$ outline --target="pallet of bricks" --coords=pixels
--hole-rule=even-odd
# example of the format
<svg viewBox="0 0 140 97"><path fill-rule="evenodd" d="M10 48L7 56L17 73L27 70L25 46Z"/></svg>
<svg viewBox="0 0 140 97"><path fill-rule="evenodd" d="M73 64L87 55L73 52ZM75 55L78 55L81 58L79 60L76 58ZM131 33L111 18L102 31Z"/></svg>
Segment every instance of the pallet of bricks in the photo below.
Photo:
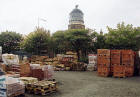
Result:
<svg viewBox="0 0 140 97"><path fill-rule="evenodd" d="M112 75L120 77L118 76L124 76L125 75L124 72L124 66L121 65L121 50L111 50L111 60L110 73Z"/></svg>
<svg viewBox="0 0 140 97"><path fill-rule="evenodd" d="M40 65L37 66L33 64L32 63L31 70L31 76L39 79L40 80L44 80L45 79L49 80L53 79L53 75L54 71L52 66L50 65L38 66Z"/></svg>
<svg viewBox="0 0 140 97"><path fill-rule="evenodd" d="M5 67L9 69L6 70L7 74L18 74L20 76L30 76L30 64L28 63L22 63L20 64L16 65L18 64L13 64Z"/></svg>
<svg viewBox="0 0 140 97"><path fill-rule="evenodd" d="M111 50L103 49L99 49L98 52L98 57L97 61L98 67L98 75L101 76L108 76L110 75L116 77L129 77L133 76L134 72L134 52L131 50Z"/></svg>
<svg viewBox="0 0 140 97"><path fill-rule="evenodd" d="M32 55L31 58L31 63L34 64L42 64L43 65L44 64L45 65L47 61L48 57L49 56L44 56Z"/></svg>
<svg viewBox="0 0 140 97"><path fill-rule="evenodd" d="M133 76L134 72L134 51L130 50L122 50L122 65L125 65L125 76L128 77L129 77Z"/></svg>
<svg viewBox="0 0 140 97"><path fill-rule="evenodd" d="M98 72L98 75L101 76L106 77L110 75L110 50L108 49L98 49L97 54L97 62L98 70L97 68Z"/></svg>
<svg viewBox="0 0 140 97"><path fill-rule="evenodd" d="M23 84L20 80L19 82L19 79L10 77L3 75L4 76L0 76L0 97L14 97L18 96L21 97L22 94L23 96L25 92L25 88L24 83Z"/></svg>
<svg viewBox="0 0 140 97"><path fill-rule="evenodd" d="M120 51L120 64L114 64L113 76L116 77L129 77L133 76L134 72L134 52L131 50L118 50L119 53Z"/></svg>

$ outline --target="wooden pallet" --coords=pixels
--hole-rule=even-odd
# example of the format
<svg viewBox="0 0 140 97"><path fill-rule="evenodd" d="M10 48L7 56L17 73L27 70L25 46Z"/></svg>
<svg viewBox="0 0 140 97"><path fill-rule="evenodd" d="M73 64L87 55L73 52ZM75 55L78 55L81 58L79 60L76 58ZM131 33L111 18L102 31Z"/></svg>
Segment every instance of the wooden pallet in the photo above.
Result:
<svg viewBox="0 0 140 97"><path fill-rule="evenodd" d="M48 81L45 80L41 81L34 83L26 85L26 89L28 93L32 93L36 94L45 95L49 94L57 90L57 83L53 81Z"/></svg>

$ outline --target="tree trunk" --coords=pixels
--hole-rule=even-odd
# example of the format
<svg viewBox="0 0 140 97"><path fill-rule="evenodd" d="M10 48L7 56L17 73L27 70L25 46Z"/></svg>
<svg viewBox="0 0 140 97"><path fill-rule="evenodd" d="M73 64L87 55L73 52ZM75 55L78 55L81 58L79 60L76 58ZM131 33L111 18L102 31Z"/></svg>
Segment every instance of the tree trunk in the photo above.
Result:
<svg viewBox="0 0 140 97"><path fill-rule="evenodd" d="M80 59L80 55L79 50L76 50L78 59L79 62Z"/></svg>

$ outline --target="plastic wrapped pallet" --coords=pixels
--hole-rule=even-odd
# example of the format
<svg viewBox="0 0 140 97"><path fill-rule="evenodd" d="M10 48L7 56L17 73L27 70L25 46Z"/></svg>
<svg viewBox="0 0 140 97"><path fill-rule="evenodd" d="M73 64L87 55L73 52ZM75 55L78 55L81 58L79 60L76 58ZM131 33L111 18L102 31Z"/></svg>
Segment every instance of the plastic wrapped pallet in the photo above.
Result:
<svg viewBox="0 0 140 97"><path fill-rule="evenodd" d="M95 54L90 54L88 55L89 63L87 66L87 70L92 71L97 70L97 55Z"/></svg>
<svg viewBox="0 0 140 97"><path fill-rule="evenodd" d="M97 69L97 65L95 64L88 64L87 66L87 70L90 71L96 71Z"/></svg>
<svg viewBox="0 0 140 97"><path fill-rule="evenodd" d="M0 76L0 97L5 97L14 96L18 96L20 94L24 94L25 90L25 87L23 82L19 81L19 79L18 78L14 78L6 76Z"/></svg>
<svg viewBox="0 0 140 97"><path fill-rule="evenodd" d="M4 54L2 55L2 59L4 63L4 64L9 65L15 64L19 64L19 60L18 55L10 54Z"/></svg>
<svg viewBox="0 0 140 97"><path fill-rule="evenodd" d="M15 78L19 78L20 76L20 74L6 74L6 76Z"/></svg>
<svg viewBox="0 0 140 97"><path fill-rule="evenodd" d="M88 55L89 63L90 64L96 64L97 62L97 55L95 54L90 54Z"/></svg>
<svg viewBox="0 0 140 97"><path fill-rule="evenodd" d="M39 66L35 68L33 68L31 69L32 73L32 77L38 78L40 80L44 80L44 79L48 80L53 78L54 71L52 66L50 65L46 65L42 66Z"/></svg>
<svg viewBox="0 0 140 97"><path fill-rule="evenodd" d="M47 69L46 69L48 72L47 79L53 79L54 71L53 67L51 65L47 65Z"/></svg>

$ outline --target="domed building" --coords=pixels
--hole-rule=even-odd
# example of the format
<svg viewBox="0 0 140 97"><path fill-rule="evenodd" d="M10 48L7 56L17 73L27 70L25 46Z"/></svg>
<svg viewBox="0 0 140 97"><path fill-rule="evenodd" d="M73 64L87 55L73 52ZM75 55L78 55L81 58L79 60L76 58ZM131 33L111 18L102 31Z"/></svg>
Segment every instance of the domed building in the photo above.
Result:
<svg viewBox="0 0 140 97"><path fill-rule="evenodd" d="M84 15L83 12L79 9L78 8L78 4L77 6L76 4L75 9L73 9L71 13L68 15L70 15L69 22L68 29L85 29L84 21L84 17L83 19Z"/></svg>

